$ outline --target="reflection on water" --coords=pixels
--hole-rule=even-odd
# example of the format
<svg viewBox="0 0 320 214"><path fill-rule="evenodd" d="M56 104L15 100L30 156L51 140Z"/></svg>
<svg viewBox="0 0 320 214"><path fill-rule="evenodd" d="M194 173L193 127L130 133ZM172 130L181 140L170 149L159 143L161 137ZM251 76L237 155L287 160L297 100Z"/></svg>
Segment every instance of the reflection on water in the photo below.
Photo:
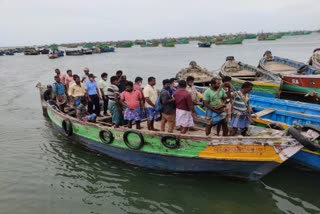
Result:
<svg viewBox="0 0 320 214"><path fill-rule="evenodd" d="M0 88L1 97L0 104L0 213L139 213L298 213L320 213L320 202L317 190L320 174L287 166L280 168L266 177L260 182L246 182L209 175L171 174L152 171L128 165L107 157L83 149L67 140L53 131L49 122L42 116L38 93L34 86L38 81L49 83L53 81L53 70L58 67L63 71L70 69L81 76L83 67L88 67L97 75L107 71L111 76L117 69L123 69L129 80L139 75L145 79L152 74L157 78L159 88L162 79L174 76L176 72L193 60L210 70L220 67L226 56L233 55L241 61L256 65L264 51L269 49L276 55L303 61L308 59L312 51L320 42L319 33L308 36L287 37L273 42L244 41L244 45L228 46L213 46L209 49L197 49L197 44L192 42L188 45L179 45L175 48L145 48L117 49L116 53L76 57L65 57L55 60L48 60L47 56L28 56L0 57L0 78L5 80Z"/></svg>

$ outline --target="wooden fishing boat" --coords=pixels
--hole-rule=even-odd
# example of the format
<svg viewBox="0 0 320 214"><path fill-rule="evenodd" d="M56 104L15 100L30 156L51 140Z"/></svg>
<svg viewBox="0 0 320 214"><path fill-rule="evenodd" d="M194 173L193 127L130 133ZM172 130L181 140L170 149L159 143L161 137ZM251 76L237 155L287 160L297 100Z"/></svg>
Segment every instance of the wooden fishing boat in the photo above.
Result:
<svg viewBox="0 0 320 214"><path fill-rule="evenodd" d="M316 92L320 98L320 68L316 68L308 65L304 63L288 59L275 56L271 56L271 51L269 55L264 57L260 60L259 65L263 70L267 71L272 72L281 76L282 78L282 82L281 91L286 92L290 92L306 94L312 92Z"/></svg>
<svg viewBox="0 0 320 214"><path fill-rule="evenodd" d="M277 35L273 34L259 34L258 37L258 41L272 41L277 39L278 37Z"/></svg>
<svg viewBox="0 0 320 214"><path fill-rule="evenodd" d="M232 83L235 88L240 89L241 85L246 81L250 81L254 86L251 94L267 97L278 97L279 93L281 78L277 76L270 72L268 72L251 65L236 61L233 56L226 57L226 62L223 64L219 73L220 77L227 76L232 77Z"/></svg>
<svg viewBox="0 0 320 214"><path fill-rule="evenodd" d="M83 55L83 51L80 49L66 49L65 52L67 56L78 56Z"/></svg>
<svg viewBox="0 0 320 214"><path fill-rule="evenodd" d="M206 68L203 68L197 65L198 64L194 61L191 61L189 65L189 67L181 69L176 75L176 78L179 80L186 80L188 76L193 76L195 80L194 83L195 85L204 86L208 86L212 78L214 77L213 72L209 72Z"/></svg>
<svg viewBox="0 0 320 214"><path fill-rule="evenodd" d="M135 44L132 42L118 42L120 43L116 43L115 47L118 48L130 48Z"/></svg>
<svg viewBox="0 0 320 214"><path fill-rule="evenodd" d="M216 39L215 44L218 45L229 45L238 44L242 44L242 43L244 39L243 37L235 37L231 38L226 38L220 39Z"/></svg>
<svg viewBox="0 0 320 214"><path fill-rule="evenodd" d="M49 54L48 58L49 56L49 59L55 59L61 57L65 56L64 55L64 51L58 51L54 52L50 54Z"/></svg>
<svg viewBox="0 0 320 214"><path fill-rule="evenodd" d="M253 39L257 38L257 35L255 34L245 34L245 37L243 38L248 39Z"/></svg>
<svg viewBox="0 0 320 214"><path fill-rule="evenodd" d="M83 146L91 150L96 151L129 164L156 170L178 172L190 172L194 173L205 172L251 180L258 180L274 169L300 150L302 146L292 137L283 135L282 131L266 129L264 133L259 129L255 129L250 130L257 136L245 137L207 137L203 135L204 131L199 129L189 134L181 135L176 131L170 134L145 130L146 129L136 130L130 129L126 127L117 128L113 128L111 122L111 117L100 118L96 123L82 122L75 118L73 113L69 114L60 112L54 105L42 102L44 110L48 116L53 128L73 142ZM43 87L39 86L42 97Z"/></svg>
<svg viewBox="0 0 320 214"><path fill-rule="evenodd" d="M111 52L115 52L115 48L113 47L103 47L105 48L100 48L100 53L106 53Z"/></svg>
<svg viewBox="0 0 320 214"><path fill-rule="evenodd" d="M176 42L176 44L189 44L189 40L187 39L177 39Z"/></svg>
<svg viewBox="0 0 320 214"><path fill-rule="evenodd" d="M203 48L210 48L212 43L210 42L199 42L198 45L198 47Z"/></svg>
<svg viewBox="0 0 320 214"><path fill-rule="evenodd" d="M158 47L159 45L159 43L151 42L147 42L139 45L142 47Z"/></svg>
<svg viewBox="0 0 320 214"><path fill-rule="evenodd" d="M175 41L163 41L162 43L162 47L175 47Z"/></svg>
<svg viewBox="0 0 320 214"><path fill-rule="evenodd" d="M288 129L288 133L300 142L305 147L289 159L291 161L304 166L318 170L320 170L320 149L319 138L317 142L313 142L301 135L300 131L292 127L289 129L290 125L297 124L305 131L310 127L316 127L312 124L320 124L320 106L310 104L277 99L273 99L251 95L250 100L250 104L253 108L254 116L252 120L255 126L284 130ZM200 117L205 117L206 108L198 105L195 108L196 114ZM203 92L205 88L197 87L197 90ZM315 129L320 133L320 127ZM315 115L316 118L311 118ZM281 109L283 110L276 110Z"/></svg>

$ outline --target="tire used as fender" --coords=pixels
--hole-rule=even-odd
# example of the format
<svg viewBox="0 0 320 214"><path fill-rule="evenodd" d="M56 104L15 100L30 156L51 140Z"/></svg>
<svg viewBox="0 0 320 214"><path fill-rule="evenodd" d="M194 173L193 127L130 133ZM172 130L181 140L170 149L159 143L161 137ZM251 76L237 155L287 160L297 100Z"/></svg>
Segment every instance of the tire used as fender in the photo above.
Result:
<svg viewBox="0 0 320 214"><path fill-rule="evenodd" d="M114 138L114 137L111 131L107 130L101 130L99 134L100 139L103 143L107 144L111 144L113 142ZM107 135L107 139L105 138L105 134Z"/></svg>
<svg viewBox="0 0 320 214"><path fill-rule="evenodd" d="M300 143L308 149L312 151L316 151L320 149L320 145L311 141L302 135L299 130L295 129L297 128L290 127L287 134L292 136L294 138Z"/></svg>
<svg viewBox="0 0 320 214"><path fill-rule="evenodd" d="M64 131L64 134L67 136L71 136L73 133L73 129L71 121L68 119L66 119L62 121L62 127Z"/></svg>
<svg viewBox="0 0 320 214"><path fill-rule="evenodd" d="M164 135L161 139L161 143L166 147L170 149L175 149L180 147L180 141L178 137L174 135ZM176 142L173 144L168 143L168 140L173 140Z"/></svg>
<svg viewBox="0 0 320 214"><path fill-rule="evenodd" d="M145 142L144 141L143 135L139 132L131 130L130 131L126 131L123 136L124 143L131 149L136 150L140 150L143 146ZM140 138L140 142L136 145L131 144L128 138L129 134L133 134L138 136Z"/></svg>

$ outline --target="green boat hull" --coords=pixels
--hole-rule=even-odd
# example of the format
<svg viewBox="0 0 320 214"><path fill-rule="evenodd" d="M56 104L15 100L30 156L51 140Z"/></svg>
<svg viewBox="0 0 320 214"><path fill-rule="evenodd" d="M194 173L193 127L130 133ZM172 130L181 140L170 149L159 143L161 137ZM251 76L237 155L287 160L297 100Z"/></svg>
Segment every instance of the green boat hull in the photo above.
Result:
<svg viewBox="0 0 320 214"><path fill-rule="evenodd" d="M229 39L221 41L216 41L215 44L218 45L229 45L238 44L242 44L242 43L244 39L245 38L237 38L233 39Z"/></svg>

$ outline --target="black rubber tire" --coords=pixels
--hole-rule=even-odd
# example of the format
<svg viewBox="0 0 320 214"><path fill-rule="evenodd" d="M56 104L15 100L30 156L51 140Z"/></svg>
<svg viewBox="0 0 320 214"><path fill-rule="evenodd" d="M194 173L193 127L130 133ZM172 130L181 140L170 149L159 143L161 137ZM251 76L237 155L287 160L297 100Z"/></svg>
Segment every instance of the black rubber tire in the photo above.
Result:
<svg viewBox="0 0 320 214"><path fill-rule="evenodd" d="M140 150L143 146L145 142L144 141L143 135L139 132L135 131L126 131L123 136L123 140L126 145L131 149L136 150ZM128 139L128 135L130 134L134 134L138 135L138 136L140 139L139 145L135 146L131 144L130 143Z"/></svg>
<svg viewBox="0 0 320 214"><path fill-rule="evenodd" d="M312 151L316 151L320 149L320 145L318 145L312 142L301 134L300 131L295 128L291 127L289 127L287 135L291 135L294 138L300 143L308 149Z"/></svg>
<svg viewBox="0 0 320 214"><path fill-rule="evenodd" d="M179 138L174 135L164 135L161 139L161 143L166 147L170 149L175 149L180 147L180 142ZM175 144L169 144L167 141L169 140L174 140L175 142Z"/></svg>
<svg viewBox="0 0 320 214"><path fill-rule="evenodd" d="M320 133L320 127L315 125L310 124L306 124L306 125L302 127L303 132L304 131L308 131L306 130L311 129L319 133Z"/></svg>
<svg viewBox="0 0 320 214"><path fill-rule="evenodd" d="M71 121L68 119L66 119L62 121L62 127L64 131L65 136L71 136L73 133L73 129Z"/></svg>
<svg viewBox="0 0 320 214"><path fill-rule="evenodd" d="M114 137L111 131L107 130L101 130L99 134L100 139L103 143L107 144L111 144L113 142L114 138ZM109 135L108 136L108 140L105 139L105 134Z"/></svg>

